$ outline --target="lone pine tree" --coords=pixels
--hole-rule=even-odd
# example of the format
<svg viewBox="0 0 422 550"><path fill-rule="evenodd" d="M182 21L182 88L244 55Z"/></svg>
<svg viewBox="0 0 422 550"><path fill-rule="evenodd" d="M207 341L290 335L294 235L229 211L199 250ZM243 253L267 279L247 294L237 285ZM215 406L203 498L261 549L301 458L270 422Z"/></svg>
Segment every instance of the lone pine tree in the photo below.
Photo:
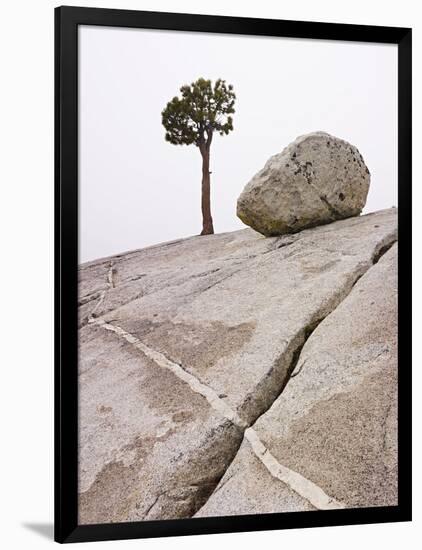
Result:
<svg viewBox="0 0 422 550"><path fill-rule="evenodd" d="M210 149L214 132L225 135L233 130L233 120L230 115L234 113L235 94L231 84L227 85L224 80L218 79L213 85L210 79L199 78L196 82L180 87L181 97L174 97L166 106L162 113L162 123L166 130L165 139L169 142L176 145L187 145L196 144L202 156L202 196L201 201L203 224L201 235L214 233L213 222L211 214L210 195Z"/></svg>

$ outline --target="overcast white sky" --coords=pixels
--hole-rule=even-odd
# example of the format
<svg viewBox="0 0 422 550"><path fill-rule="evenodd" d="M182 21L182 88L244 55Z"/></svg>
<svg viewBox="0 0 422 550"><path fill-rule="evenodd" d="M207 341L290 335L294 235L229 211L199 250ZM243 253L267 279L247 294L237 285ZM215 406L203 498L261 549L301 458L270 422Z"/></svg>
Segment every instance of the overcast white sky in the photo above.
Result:
<svg viewBox="0 0 422 550"><path fill-rule="evenodd" d="M84 26L79 29L79 174L80 226L79 258L82 262L198 233L201 229L200 191L201 187L201 158L196 146L175 146L165 142L160 112L182 85L201 77L215 79L220 77L233 84L237 97L233 132L226 137L214 136L211 152L211 179L212 209L215 232L231 231L244 227L235 214L237 198L245 185L270 156L280 151L298 136L313 131L322 130L349 141L359 148L371 173L371 185L364 213L397 205L397 50L395 45L389 45L156 31Z"/></svg>

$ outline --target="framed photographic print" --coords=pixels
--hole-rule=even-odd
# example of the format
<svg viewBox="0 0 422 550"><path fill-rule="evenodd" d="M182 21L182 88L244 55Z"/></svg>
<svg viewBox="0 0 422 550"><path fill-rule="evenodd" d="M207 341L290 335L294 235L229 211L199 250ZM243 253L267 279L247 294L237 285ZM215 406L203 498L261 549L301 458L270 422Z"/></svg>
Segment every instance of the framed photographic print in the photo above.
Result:
<svg viewBox="0 0 422 550"><path fill-rule="evenodd" d="M55 123L56 308L55 511L56 541L68 542L411 520L411 317L411 29L67 7L55 11Z"/></svg>

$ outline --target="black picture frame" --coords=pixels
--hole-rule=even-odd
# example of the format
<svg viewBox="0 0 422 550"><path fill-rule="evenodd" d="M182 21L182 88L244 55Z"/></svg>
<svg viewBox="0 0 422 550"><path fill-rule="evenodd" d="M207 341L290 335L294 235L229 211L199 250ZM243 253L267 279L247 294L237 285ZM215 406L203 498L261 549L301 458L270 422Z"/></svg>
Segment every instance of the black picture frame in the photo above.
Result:
<svg viewBox="0 0 422 550"><path fill-rule="evenodd" d="M59 543L229 532L407 521L411 519L411 212L411 29L405 28L213 16L73 7L58 7L55 11L55 540ZM77 525L77 473L78 467L77 444L78 424L77 322L78 206L78 25L89 25L235 34L398 44L398 168L399 270L399 384L398 388L399 408L399 477L398 506L288 513L91 525Z"/></svg>

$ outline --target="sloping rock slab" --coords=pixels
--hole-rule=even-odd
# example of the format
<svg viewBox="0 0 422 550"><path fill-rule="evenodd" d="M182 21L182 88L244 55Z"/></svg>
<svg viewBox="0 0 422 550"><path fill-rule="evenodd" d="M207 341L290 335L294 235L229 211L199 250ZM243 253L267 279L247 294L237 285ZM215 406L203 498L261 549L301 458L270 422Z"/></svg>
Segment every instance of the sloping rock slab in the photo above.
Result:
<svg viewBox="0 0 422 550"><path fill-rule="evenodd" d="M196 516L204 516L274 512L320 508L392 506L397 504L397 244L357 282L347 298L317 328L304 346L295 369L284 391L265 414L261 416L252 428L266 452L259 457L246 436L239 452L214 493ZM265 455L271 455L283 470L285 482L275 477L276 467L265 467ZM300 474L302 483L289 484L289 477L295 482L291 474Z"/></svg>
<svg viewBox="0 0 422 550"><path fill-rule="evenodd" d="M189 386L171 372L150 359L116 334L96 326L85 326L80 335L81 355L79 381L79 492L79 520L81 524L102 523L171 517L189 517L201 506L225 471L228 457L233 457L241 441L242 430L212 409L202 395L191 390Z"/></svg>
<svg viewBox="0 0 422 550"><path fill-rule="evenodd" d="M81 327L80 332L80 523L91 523L184 517L192 515L203 505L237 452L245 428L270 407L285 385L303 344L311 331L347 296L356 281L396 239L396 213L393 209L304 231L294 236L266 239L249 229L233 233L186 239L87 264L80 268ZM299 506L296 495L290 505Z"/></svg>

